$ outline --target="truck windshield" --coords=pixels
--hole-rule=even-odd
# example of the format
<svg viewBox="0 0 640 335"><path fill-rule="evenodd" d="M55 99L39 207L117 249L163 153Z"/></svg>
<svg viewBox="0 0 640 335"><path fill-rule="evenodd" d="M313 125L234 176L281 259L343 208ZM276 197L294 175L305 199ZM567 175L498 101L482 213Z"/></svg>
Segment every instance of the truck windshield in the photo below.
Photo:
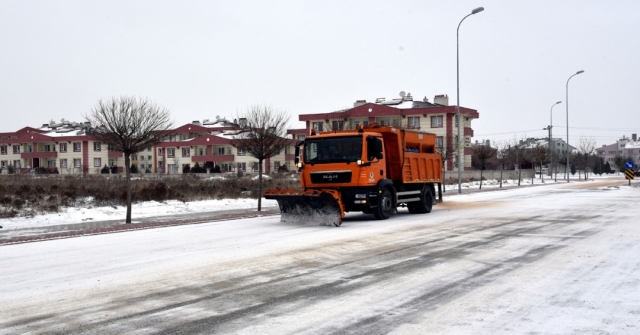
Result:
<svg viewBox="0 0 640 335"><path fill-rule="evenodd" d="M363 143L362 136L351 136L347 137L336 137L313 139L306 139L304 147L304 162L311 163L347 162L354 162L361 159Z"/></svg>

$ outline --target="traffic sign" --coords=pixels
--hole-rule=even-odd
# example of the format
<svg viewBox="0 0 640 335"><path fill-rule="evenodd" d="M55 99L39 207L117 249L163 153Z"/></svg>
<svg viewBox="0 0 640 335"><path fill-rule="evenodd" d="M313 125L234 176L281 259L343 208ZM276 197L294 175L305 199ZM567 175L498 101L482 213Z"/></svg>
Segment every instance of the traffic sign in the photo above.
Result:
<svg viewBox="0 0 640 335"><path fill-rule="evenodd" d="M633 161L626 161L624 165L625 169L633 169L635 164L634 163Z"/></svg>
<svg viewBox="0 0 640 335"><path fill-rule="evenodd" d="M626 169L628 170L625 170L625 179L630 180L628 181L634 180L634 171L630 169Z"/></svg>

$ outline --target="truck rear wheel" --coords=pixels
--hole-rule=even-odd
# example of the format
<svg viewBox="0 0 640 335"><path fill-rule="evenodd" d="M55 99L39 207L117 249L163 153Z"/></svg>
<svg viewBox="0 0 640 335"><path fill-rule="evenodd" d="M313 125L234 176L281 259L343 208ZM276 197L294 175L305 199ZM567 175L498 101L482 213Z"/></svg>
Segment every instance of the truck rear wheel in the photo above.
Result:
<svg viewBox="0 0 640 335"><path fill-rule="evenodd" d="M433 193L431 187L425 186L421 193L420 200L416 202L412 202L407 204L410 213L415 214L419 214L430 213L432 209L433 205Z"/></svg>
<svg viewBox="0 0 640 335"><path fill-rule="evenodd" d="M392 214L394 210L394 203L391 192L388 188L384 188L378 196L378 206L374 210L374 215L376 219L381 220L388 219Z"/></svg>

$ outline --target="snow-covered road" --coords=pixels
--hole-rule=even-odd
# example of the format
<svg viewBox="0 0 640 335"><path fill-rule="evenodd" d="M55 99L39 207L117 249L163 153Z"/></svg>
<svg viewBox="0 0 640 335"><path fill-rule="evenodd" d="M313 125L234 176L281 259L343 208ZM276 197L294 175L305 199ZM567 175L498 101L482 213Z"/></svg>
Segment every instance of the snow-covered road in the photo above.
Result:
<svg viewBox="0 0 640 335"><path fill-rule="evenodd" d="M341 228L281 224L276 216L209 223L5 246L0 247L0 333L121 334L125 333L306 334L498 334L531 333L550 334L591 333L640 334L640 262L639 187L619 186L621 182L604 181L553 185L447 197L430 215L411 215L404 210L387 221L376 221L363 214L349 214Z"/></svg>

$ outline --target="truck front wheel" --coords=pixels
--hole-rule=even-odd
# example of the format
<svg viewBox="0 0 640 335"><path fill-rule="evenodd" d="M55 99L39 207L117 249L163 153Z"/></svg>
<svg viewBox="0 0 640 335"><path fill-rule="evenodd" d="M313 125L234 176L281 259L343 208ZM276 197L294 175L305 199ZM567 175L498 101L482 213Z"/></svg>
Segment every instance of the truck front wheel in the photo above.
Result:
<svg viewBox="0 0 640 335"><path fill-rule="evenodd" d="M391 192L388 188L384 188L378 196L378 206L374 210L374 215L376 219L381 220L388 219L392 214L394 210L394 203Z"/></svg>

